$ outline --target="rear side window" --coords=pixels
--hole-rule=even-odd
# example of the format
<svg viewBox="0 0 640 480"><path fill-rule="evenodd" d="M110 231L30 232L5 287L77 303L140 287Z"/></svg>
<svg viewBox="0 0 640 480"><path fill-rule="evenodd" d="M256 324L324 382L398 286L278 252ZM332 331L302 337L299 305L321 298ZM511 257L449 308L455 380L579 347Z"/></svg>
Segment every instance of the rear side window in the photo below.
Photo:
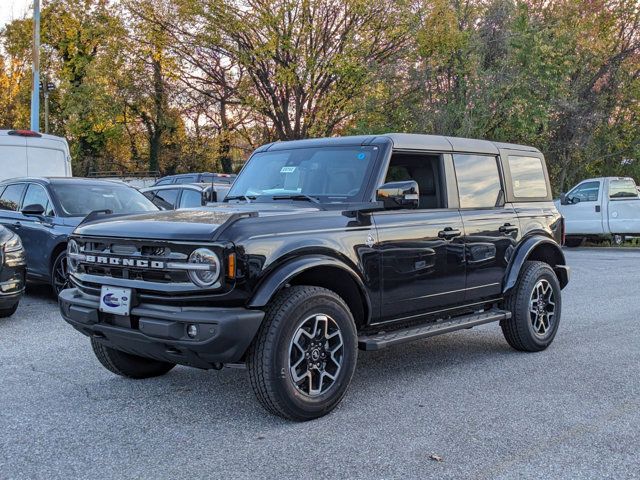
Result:
<svg viewBox="0 0 640 480"><path fill-rule="evenodd" d="M178 177L176 178L175 183L178 184L183 184L196 183L197 181L197 176L195 175L188 175L190 176Z"/></svg>
<svg viewBox="0 0 640 480"><path fill-rule="evenodd" d="M609 197L613 199L620 198L638 198L638 190L636 186L634 181L630 179L619 179L617 180L611 180L609 184Z"/></svg>
<svg viewBox="0 0 640 480"><path fill-rule="evenodd" d="M496 206L499 199L502 188L497 163L496 157L492 156L457 154L453 154L459 193L460 203L460 208L492 208Z"/></svg>
<svg viewBox="0 0 640 480"><path fill-rule="evenodd" d="M179 193L179 189L168 189L166 190L159 190L155 192L156 194L155 198L153 201L159 208L166 209L173 209L175 205L176 200Z"/></svg>
<svg viewBox="0 0 640 480"><path fill-rule="evenodd" d="M18 211L20 207L20 200L22 196L23 192L25 188L25 184L16 184L8 185L2 194L0 198L0 209L7 210Z"/></svg>
<svg viewBox="0 0 640 480"><path fill-rule="evenodd" d="M192 190L184 189L180 200L179 208L194 208L202 206L202 201L203 197L201 192Z"/></svg>
<svg viewBox="0 0 640 480"><path fill-rule="evenodd" d="M168 185L172 183L173 179L174 178L166 178L168 179L163 179L158 181L156 184L158 186Z"/></svg>
<svg viewBox="0 0 640 480"><path fill-rule="evenodd" d="M541 158L521 156L509 156L508 158L514 196L521 198L535 198L546 197L548 193L546 181L542 162Z"/></svg>
<svg viewBox="0 0 640 480"><path fill-rule="evenodd" d="M583 202L594 202L598 201L599 192L600 184L598 181L593 181L591 182L585 182L579 185L575 188L568 194L567 193L567 198L572 199L576 198Z"/></svg>

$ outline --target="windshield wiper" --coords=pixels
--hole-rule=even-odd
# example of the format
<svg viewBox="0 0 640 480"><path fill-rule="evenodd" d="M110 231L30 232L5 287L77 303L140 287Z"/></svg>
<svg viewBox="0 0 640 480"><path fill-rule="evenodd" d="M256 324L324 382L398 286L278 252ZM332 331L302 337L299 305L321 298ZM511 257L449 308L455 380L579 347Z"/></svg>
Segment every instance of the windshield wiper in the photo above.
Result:
<svg viewBox="0 0 640 480"><path fill-rule="evenodd" d="M244 200L248 203L252 203L250 202L258 197L255 196L237 195L235 196L229 196L225 197L224 201L226 202L232 200Z"/></svg>
<svg viewBox="0 0 640 480"><path fill-rule="evenodd" d="M277 195L272 197L273 200L298 200L307 201L318 204L321 202L315 197L303 194L296 194L294 195Z"/></svg>

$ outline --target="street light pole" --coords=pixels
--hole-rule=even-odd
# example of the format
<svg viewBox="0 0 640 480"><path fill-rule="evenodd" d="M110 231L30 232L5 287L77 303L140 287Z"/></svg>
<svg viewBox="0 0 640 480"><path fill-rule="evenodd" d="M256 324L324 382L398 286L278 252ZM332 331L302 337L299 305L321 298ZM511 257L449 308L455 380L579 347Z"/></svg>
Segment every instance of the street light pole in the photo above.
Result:
<svg viewBox="0 0 640 480"><path fill-rule="evenodd" d="M33 19L34 23L33 44L33 64L32 68L33 76L33 81L31 101L31 130L36 132L39 131L39 86L40 82L39 75L40 53L40 0L34 0L34 14Z"/></svg>

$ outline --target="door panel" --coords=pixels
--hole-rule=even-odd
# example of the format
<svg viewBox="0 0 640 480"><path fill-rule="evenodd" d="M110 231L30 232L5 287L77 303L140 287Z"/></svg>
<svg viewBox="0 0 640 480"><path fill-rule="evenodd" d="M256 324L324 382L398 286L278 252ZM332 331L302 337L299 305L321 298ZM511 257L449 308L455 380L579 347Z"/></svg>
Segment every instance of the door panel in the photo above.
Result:
<svg viewBox="0 0 640 480"><path fill-rule="evenodd" d="M22 202L23 207L28 205L39 204L45 207L45 215L41 216L21 215L21 236L24 247L27 260L27 268L29 276L34 277L49 278L49 273L50 254L49 247L52 236L53 223L53 214L52 205L48 195L44 188L40 185L34 184L29 184Z"/></svg>
<svg viewBox="0 0 640 480"><path fill-rule="evenodd" d="M459 210L437 209L439 210L407 210L380 212L373 215L378 233L382 265L382 320L399 319L425 313L432 310L459 302L465 283L464 246L462 239L463 227Z"/></svg>
<svg viewBox="0 0 640 480"><path fill-rule="evenodd" d="M640 199L634 198L635 199L614 200L610 200L608 204L608 220L610 233L619 234L640 234Z"/></svg>
<svg viewBox="0 0 640 480"><path fill-rule="evenodd" d="M565 228L567 234L586 234L599 235L604 234L603 215L601 207L603 192L602 186L600 181L588 181L580 184L565 196L568 200L577 199L578 203L571 203L559 206L559 210L565 218Z"/></svg>
<svg viewBox="0 0 640 480"><path fill-rule="evenodd" d="M0 196L0 224L19 234L20 236L21 221L23 217L20 212L22 197L27 184L21 183L16 184L10 184L5 188Z"/></svg>
<svg viewBox="0 0 640 480"><path fill-rule="evenodd" d="M466 250L467 274L465 299L470 301L501 294L504 275L520 234L520 225L516 212L512 205L508 204L502 208L467 210L461 212L465 233L464 239Z"/></svg>

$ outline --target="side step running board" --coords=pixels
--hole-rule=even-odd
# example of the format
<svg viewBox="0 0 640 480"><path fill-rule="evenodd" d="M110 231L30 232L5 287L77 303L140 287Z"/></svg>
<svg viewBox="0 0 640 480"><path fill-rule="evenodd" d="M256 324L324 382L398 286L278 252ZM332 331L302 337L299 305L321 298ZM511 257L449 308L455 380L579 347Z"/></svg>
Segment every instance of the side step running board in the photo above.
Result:
<svg viewBox="0 0 640 480"><path fill-rule="evenodd" d="M358 339L358 349L370 351L383 349L390 346L409 342L476 326L511 318L511 312L497 309L493 309L488 311L461 316L406 328L387 332L382 331L378 333L360 336Z"/></svg>

